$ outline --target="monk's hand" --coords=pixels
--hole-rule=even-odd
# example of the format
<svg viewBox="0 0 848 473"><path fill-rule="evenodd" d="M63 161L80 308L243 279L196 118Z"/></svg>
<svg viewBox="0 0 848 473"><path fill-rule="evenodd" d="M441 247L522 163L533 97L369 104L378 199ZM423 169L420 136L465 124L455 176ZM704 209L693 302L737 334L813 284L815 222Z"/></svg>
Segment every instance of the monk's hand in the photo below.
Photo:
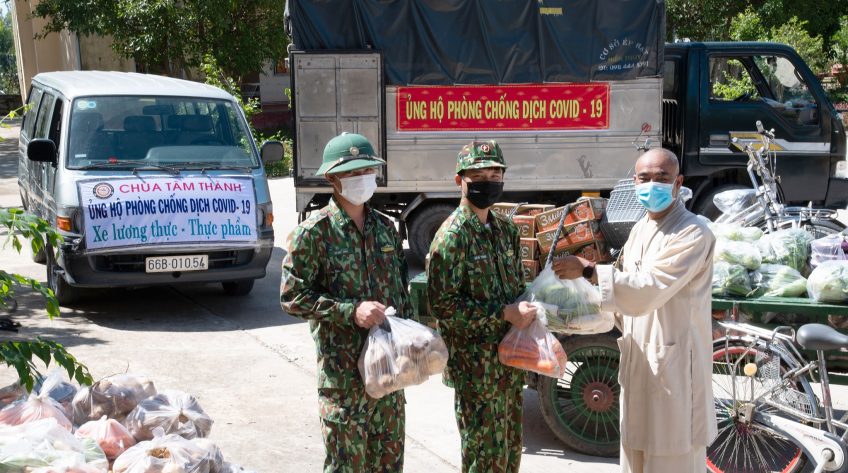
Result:
<svg viewBox="0 0 848 473"><path fill-rule="evenodd" d="M354 320L357 325L363 328L370 329L372 326L382 324L386 319L385 310L386 312L386 306L380 302L372 301L362 301L356 307L354 313Z"/></svg>
<svg viewBox="0 0 848 473"><path fill-rule="evenodd" d="M560 279L575 279L583 277L583 272L586 267L592 264L588 261L580 257L569 255L553 261L552 269Z"/></svg>
<svg viewBox="0 0 848 473"><path fill-rule="evenodd" d="M518 329L523 329L529 326L536 318L537 312L537 308L529 302L524 301L512 304L505 306L503 311L504 319Z"/></svg>

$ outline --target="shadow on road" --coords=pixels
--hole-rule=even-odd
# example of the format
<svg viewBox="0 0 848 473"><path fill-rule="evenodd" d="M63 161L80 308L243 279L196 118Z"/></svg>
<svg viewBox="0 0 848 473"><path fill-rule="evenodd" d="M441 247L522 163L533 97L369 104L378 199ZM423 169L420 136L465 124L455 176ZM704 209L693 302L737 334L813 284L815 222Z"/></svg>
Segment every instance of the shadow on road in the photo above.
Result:
<svg viewBox="0 0 848 473"><path fill-rule="evenodd" d="M1 141L0 142L0 164L0 179L5 178L13 178L17 177L18 167L18 139L6 139Z"/></svg>

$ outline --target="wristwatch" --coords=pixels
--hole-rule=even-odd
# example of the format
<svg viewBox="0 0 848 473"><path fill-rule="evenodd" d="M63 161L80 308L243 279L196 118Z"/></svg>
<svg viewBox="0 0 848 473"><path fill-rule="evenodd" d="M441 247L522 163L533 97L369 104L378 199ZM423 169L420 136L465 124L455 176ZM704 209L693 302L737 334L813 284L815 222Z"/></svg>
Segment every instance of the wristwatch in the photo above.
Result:
<svg viewBox="0 0 848 473"><path fill-rule="evenodd" d="M595 272L595 267L594 265L590 265L583 268L582 276L586 279L590 279L594 276Z"/></svg>

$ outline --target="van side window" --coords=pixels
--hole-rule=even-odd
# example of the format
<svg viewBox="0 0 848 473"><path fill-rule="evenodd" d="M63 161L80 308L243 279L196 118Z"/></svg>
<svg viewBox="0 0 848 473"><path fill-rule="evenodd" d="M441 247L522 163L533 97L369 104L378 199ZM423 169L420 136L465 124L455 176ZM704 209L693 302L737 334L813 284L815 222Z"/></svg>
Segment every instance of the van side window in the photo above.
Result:
<svg viewBox="0 0 848 473"><path fill-rule="evenodd" d="M795 125L818 125L819 117L817 104L804 79L802 74L788 58L774 55L768 56L754 56L753 59L765 82L771 96L766 101L776 112Z"/></svg>
<svg viewBox="0 0 848 473"><path fill-rule="evenodd" d="M35 131L34 138L48 138L51 121L51 113L53 109L56 98L51 94L45 93L40 103L35 124Z"/></svg>
<svg viewBox="0 0 848 473"><path fill-rule="evenodd" d="M741 101L758 100L760 96L746 64L747 61L751 66L749 58L726 57L711 56L709 60L710 96L710 101Z"/></svg>
<svg viewBox="0 0 848 473"><path fill-rule="evenodd" d="M43 95L43 90L38 88L32 88L30 92L27 104L28 107L23 119L21 130L21 134L23 138L30 138L34 130L36 118L38 111L40 102Z"/></svg>
<svg viewBox="0 0 848 473"><path fill-rule="evenodd" d="M55 101L55 105L50 122L48 137L51 140L55 143L57 150L62 148L60 140L61 136L61 129L63 109L63 102L61 99Z"/></svg>

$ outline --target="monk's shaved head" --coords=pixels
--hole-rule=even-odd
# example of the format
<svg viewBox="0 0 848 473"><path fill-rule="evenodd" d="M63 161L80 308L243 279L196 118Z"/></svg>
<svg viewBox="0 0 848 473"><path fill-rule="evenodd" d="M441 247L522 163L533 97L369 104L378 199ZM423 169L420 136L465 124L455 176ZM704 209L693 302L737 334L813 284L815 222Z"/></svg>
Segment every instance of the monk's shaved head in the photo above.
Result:
<svg viewBox="0 0 848 473"><path fill-rule="evenodd" d="M679 175L679 166L678 159L672 151L662 148L655 148L646 152L638 158L635 168L637 176L640 174L640 170L649 172L653 170L661 169L673 178Z"/></svg>

